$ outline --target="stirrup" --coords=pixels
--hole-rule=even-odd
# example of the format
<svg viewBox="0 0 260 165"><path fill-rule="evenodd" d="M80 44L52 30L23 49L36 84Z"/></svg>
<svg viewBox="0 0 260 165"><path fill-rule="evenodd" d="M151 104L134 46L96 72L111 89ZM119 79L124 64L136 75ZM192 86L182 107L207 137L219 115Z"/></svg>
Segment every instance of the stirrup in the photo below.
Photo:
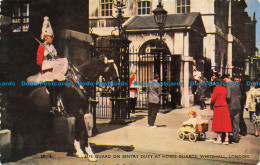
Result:
<svg viewBox="0 0 260 165"><path fill-rule="evenodd" d="M58 112L58 110L56 106L53 107L52 106L50 112L54 114Z"/></svg>
<svg viewBox="0 0 260 165"><path fill-rule="evenodd" d="M62 114L63 115L67 115L66 111L64 109L63 103L60 96L59 98L58 96L57 107L58 112Z"/></svg>

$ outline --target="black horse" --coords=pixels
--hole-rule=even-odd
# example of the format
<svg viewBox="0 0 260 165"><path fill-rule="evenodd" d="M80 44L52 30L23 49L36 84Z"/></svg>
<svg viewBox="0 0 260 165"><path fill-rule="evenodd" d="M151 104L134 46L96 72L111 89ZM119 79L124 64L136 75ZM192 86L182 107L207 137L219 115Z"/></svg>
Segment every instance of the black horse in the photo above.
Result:
<svg viewBox="0 0 260 165"><path fill-rule="evenodd" d="M118 73L113 60L109 60L103 56L99 56L101 57L91 58L76 69L70 66L66 74L66 80L70 85L59 86L59 95L62 101L66 113L75 117L75 134L74 146L76 150L76 155L79 157L86 157L82 149L84 147L90 161L95 161L96 159L89 145L88 140L88 136L84 120L84 115L89 112L89 106L90 100L93 96L93 93L95 86L92 86L92 82L94 85L101 75L106 82L112 79L116 80L118 76L117 73ZM22 129L18 128L23 135L34 132L31 128L38 123L38 127L33 129L41 129L44 127L48 127L45 129L45 135L49 127L52 127L51 122L46 120L52 119L49 95L47 91L45 86L39 86L35 87L27 87L25 91L20 96L20 100L18 106L20 110L20 116L26 124ZM30 145L31 140L27 141L26 145ZM84 84L79 82L89 83L89 85ZM43 134L43 139L45 138Z"/></svg>

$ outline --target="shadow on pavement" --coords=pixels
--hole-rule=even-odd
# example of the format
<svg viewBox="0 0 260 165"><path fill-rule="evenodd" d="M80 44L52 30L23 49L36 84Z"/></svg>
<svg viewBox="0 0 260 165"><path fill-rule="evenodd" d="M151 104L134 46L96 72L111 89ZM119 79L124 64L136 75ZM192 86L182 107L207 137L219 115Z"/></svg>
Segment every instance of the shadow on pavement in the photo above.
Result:
<svg viewBox="0 0 260 165"><path fill-rule="evenodd" d="M124 124L112 124L108 123L112 120L108 119L97 119L97 123L96 125L97 129L97 133L93 134L93 137L99 134L107 132L118 129L122 128L129 125L127 124L130 123L135 122L142 119L146 117L147 115L141 112L136 112L138 113L132 114L131 115L130 121L128 118L127 120L129 121L128 123L123 125Z"/></svg>
<svg viewBox="0 0 260 165"><path fill-rule="evenodd" d="M94 153L98 153L108 150L112 149L116 149L127 152L130 152L134 150L134 147L132 145L128 146L122 145L97 145L93 143L92 144L91 143L92 149Z"/></svg>

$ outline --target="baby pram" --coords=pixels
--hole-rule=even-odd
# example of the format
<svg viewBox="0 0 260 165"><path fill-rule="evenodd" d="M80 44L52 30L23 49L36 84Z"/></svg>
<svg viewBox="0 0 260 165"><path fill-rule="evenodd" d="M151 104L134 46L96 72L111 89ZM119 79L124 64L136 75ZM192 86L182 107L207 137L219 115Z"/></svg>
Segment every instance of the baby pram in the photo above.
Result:
<svg viewBox="0 0 260 165"><path fill-rule="evenodd" d="M205 139L206 137L206 133L208 130L208 120L201 120L201 119L200 115L197 116L196 125L190 124L182 124L178 133L178 139L180 140L184 140L186 138L190 140L188 141L195 142L199 139ZM207 118L207 115L206 116Z"/></svg>

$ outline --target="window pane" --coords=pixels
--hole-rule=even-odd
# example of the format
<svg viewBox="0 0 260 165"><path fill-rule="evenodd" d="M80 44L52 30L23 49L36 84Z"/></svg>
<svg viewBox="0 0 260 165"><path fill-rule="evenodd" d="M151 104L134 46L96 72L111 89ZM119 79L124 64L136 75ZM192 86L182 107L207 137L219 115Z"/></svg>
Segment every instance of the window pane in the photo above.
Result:
<svg viewBox="0 0 260 165"><path fill-rule="evenodd" d="M141 9L138 9L138 15L141 15Z"/></svg>
<svg viewBox="0 0 260 165"><path fill-rule="evenodd" d="M29 23L29 18L23 18L23 23Z"/></svg>
<svg viewBox="0 0 260 165"><path fill-rule="evenodd" d="M180 0L177 0L177 6L181 5L180 4Z"/></svg>
<svg viewBox="0 0 260 165"><path fill-rule="evenodd" d="M185 0L182 0L182 5L185 5Z"/></svg>
<svg viewBox="0 0 260 165"><path fill-rule="evenodd" d="M186 3L186 5L190 5L190 0L187 0Z"/></svg>
<svg viewBox="0 0 260 165"><path fill-rule="evenodd" d="M145 3L146 2L142 1L142 7L145 7Z"/></svg>
<svg viewBox="0 0 260 165"><path fill-rule="evenodd" d="M190 6L187 6L186 9L186 13L190 13Z"/></svg>
<svg viewBox="0 0 260 165"><path fill-rule="evenodd" d="M13 29L13 32L21 32L21 28L20 24L14 24L12 25Z"/></svg>
<svg viewBox="0 0 260 165"><path fill-rule="evenodd" d="M142 9L142 14L147 14L145 12L145 8Z"/></svg>
<svg viewBox="0 0 260 165"><path fill-rule="evenodd" d="M148 0L147 4L147 7L150 7L150 2Z"/></svg>
<svg viewBox="0 0 260 165"><path fill-rule="evenodd" d="M108 2L108 0L105 0L105 2Z"/></svg>
<svg viewBox="0 0 260 165"><path fill-rule="evenodd" d="M22 8L23 16L29 16L29 4L23 4Z"/></svg>
<svg viewBox="0 0 260 165"><path fill-rule="evenodd" d="M147 14L150 14L150 8L147 9Z"/></svg>
<svg viewBox="0 0 260 165"><path fill-rule="evenodd" d="M105 2L103 1L105 0L101 0L101 3Z"/></svg>
<svg viewBox="0 0 260 165"><path fill-rule="evenodd" d="M138 2L138 8L142 7L141 6L141 2Z"/></svg>
<svg viewBox="0 0 260 165"><path fill-rule="evenodd" d="M182 7L182 9L181 13L185 13L185 7Z"/></svg>
<svg viewBox="0 0 260 165"><path fill-rule="evenodd" d="M109 9L109 4L106 4L106 9Z"/></svg>
<svg viewBox="0 0 260 165"><path fill-rule="evenodd" d="M102 11L101 15L104 16L105 16L104 11Z"/></svg>
<svg viewBox="0 0 260 165"><path fill-rule="evenodd" d="M101 7L102 11L104 8L104 4L102 4Z"/></svg>
<svg viewBox="0 0 260 165"><path fill-rule="evenodd" d="M18 4L16 4L13 10L13 17L20 17L20 6L19 8Z"/></svg>
<svg viewBox="0 0 260 165"><path fill-rule="evenodd" d="M106 15L104 16L109 16L109 12L110 11L106 10Z"/></svg>
<svg viewBox="0 0 260 165"><path fill-rule="evenodd" d="M112 4L110 4L109 7L109 9L112 9Z"/></svg>
<svg viewBox="0 0 260 165"><path fill-rule="evenodd" d="M12 23L20 23L20 19L12 19Z"/></svg>
<svg viewBox="0 0 260 165"><path fill-rule="evenodd" d="M22 27L23 30L21 31L26 32L29 30L29 24L24 24Z"/></svg>
<svg viewBox="0 0 260 165"><path fill-rule="evenodd" d="M180 7L177 7L177 13L180 13Z"/></svg>

